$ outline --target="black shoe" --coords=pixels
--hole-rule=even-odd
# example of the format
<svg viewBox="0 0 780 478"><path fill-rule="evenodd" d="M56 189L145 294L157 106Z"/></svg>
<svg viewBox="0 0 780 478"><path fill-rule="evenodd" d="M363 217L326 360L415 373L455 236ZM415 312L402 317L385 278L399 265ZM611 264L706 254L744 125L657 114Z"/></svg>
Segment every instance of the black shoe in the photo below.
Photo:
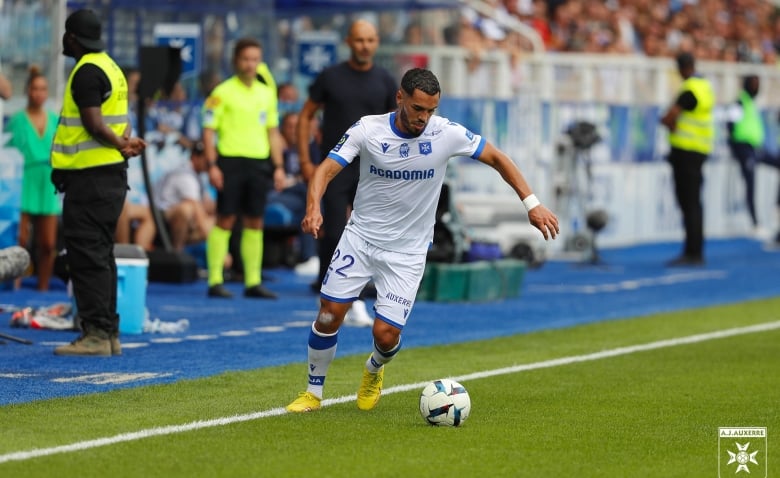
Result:
<svg viewBox="0 0 780 478"><path fill-rule="evenodd" d="M251 287L245 288L244 293L244 297L253 298L277 299L278 295L270 290L259 284Z"/></svg>
<svg viewBox="0 0 780 478"><path fill-rule="evenodd" d="M678 267L695 266L699 266L704 265L704 259L699 256L693 256L683 255L679 257L667 262L666 265L668 267Z"/></svg>
<svg viewBox="0 0 780 478"><path fill-rule="evenodd" d="M233 294L225 288L223 284L215 284L217 285L210 286L208 290L208 297L225 298L232 298Z"/></svg>

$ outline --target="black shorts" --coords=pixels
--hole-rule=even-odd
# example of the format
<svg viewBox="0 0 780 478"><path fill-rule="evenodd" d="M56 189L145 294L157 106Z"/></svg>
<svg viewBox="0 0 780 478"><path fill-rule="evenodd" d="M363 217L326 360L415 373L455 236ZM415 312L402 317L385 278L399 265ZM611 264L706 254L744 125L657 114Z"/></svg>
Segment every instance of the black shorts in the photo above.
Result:
<svg viewBox="0 0 780 478"><path fill-rule="evenodd" d="M219 157L217 163L223 174L223 189L217 193L217 214L224 216L241 214L247 217L259 218L263 217L267 196L273 184L273 171L272 162L268 159L261 160L241 157Z"/></svg>

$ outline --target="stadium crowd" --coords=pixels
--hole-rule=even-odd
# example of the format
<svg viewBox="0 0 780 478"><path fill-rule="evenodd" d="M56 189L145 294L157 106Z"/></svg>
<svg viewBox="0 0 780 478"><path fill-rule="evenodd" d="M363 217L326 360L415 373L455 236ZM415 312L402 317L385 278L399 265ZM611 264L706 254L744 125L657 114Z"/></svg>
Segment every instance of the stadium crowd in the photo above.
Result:
<svg viewBox="0 0 780 478"><path fill-rule="evenodd" d="M514 0L503 0L506 11L532 26L542 36L547 50L556 51L599 53L636 53L651 56L673 56L682 51L693 53L699 60L726 61L739 61L755 63L775 63L779 44L776 35L780 31L776 8L769 0L679 0L663 1L641 0L610 0L603 2L580 0L556 0L525 2ZM524 4L531 5L512 9L510 5L520 6Z"/></svg>
<svg viewBox="0 0 780 478"><path fill-rule="evenodd" d="M775 63L780 49L780 17L777 6L770 0L542 0L485 0L495 14L492 19L467 6L459 10L424 10L406 13L392 12L374 13L383 44L439 45L459 45L478 53L498 47L517 55L529 52L533 44L512 29L513 23L520 22L538 32L546 51L566 52L634 54L674 57L679 51L689 51L699 60ZM290 46L294 37L305 31L320 30L336 30L341 34L346 22L339 15L324 20L314 17L303 16L279 23L280 34Z"/></svg>

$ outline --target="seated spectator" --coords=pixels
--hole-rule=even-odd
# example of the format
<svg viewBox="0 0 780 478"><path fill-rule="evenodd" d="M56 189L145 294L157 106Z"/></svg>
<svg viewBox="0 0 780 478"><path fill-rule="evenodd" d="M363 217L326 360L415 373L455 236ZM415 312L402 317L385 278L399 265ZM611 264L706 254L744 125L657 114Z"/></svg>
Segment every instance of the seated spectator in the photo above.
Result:
<svg viewBox="0 0 780 478"><path fill-rule="evenodd" d="M185 124L185 118L188 113L189 104L187 100L186 90L178 80L169 91L162 89L156 94L157 100L150 103L147 109L147 120L144 125L152 125L151 129L146 130L144 136L148 143L155 145L159 151L169 145L178 144L186 148L187 140L182 138Z"/></svg>
<svg viewBox="0 0 780 478"><path fill-rule="evenodd" d="M162 97L158 102L155 112L156 126L157 130L163 134L179 133L183 130L186 111L185 107L187 100L186 92L181 83L177 81L174 85L169 94Z"/></svg>
<svg viewBox="0 0 780 478"><path fill-rule="evenodd" d="M118 221L115 236L116 243L121 244L135 244L147 251L154 249L154 241L156 233L156 228L152 214L148 205L134 203L126 200Z"/></svg>
<svg viewBox="0 0 780 478"><path fill-rule="evenodd" d="M154 189L156 207L162 212L171 237L171 242L174 249L182 252L187 245L204 241L215 222L215 203L207 192L201 179L200 174L208 171L208 164L205 154L205 148L202 142L198 141L191 147L190 161L164 175L156 185Z"/></svg>
<svg viewBox="0 0 780 478"><path fill-rule="evenodd" d="M289 112L282 117L280 131L286 143L283 155L287 181L285 189L278 191L274 190L269 193L266 208L265 221L266 227L273 226L298 227L305 213L306 203L307 186L303 179L301 172L296 143L296 131L299 117L297 113ZM299 259L303 262L296 270L301 273L310 272L315 275L319 269L319 261L313 236L300 232L297 237L300 250ZM314 131L309 146L311 158L320 158L320 152ZM317 268L312 268L313 263Z"/></svg>
<svg viewBox="0 0 780 478"><path fill-rule="evenodd" d="M123 71L128 85L128 113L132 130L132 135L138 135L140 131L138 122L139 92L139 88L141 76L140 72L136 67L123 67ZM152 109L152 101L148 98L145 103L144 126L144 132L152 131L154 128L154 122L149 114L149 110Z"/></svg>
<svg viewBox="0 0 780 478"><path fill-rule="evenodd" d="M282 116L288 112L296 112L300 110L302 106L298 89L293 83L283 83L278 86L277 93L279 114Z"/></svg>
<svg viewBox="0 0 780 478"><path fill-rule="evenodd" d="M211 70L205 70L198 77L198 96L194 100L190 102L182 121L181 135L178 141L184 150L190 150L193 146L202 137L202 115L204 100L221 81L221 77L218 72Z"/></svg>

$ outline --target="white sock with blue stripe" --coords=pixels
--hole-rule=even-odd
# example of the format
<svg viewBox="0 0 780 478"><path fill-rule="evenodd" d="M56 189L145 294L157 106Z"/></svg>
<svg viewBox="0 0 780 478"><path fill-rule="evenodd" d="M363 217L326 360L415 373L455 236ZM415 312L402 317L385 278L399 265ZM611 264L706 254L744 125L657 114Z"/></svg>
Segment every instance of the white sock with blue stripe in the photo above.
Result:
<svg viewBox="0 0 780 478"><path fill-rule="evenodd" d="M366 367L369 373L377 373L385 364L390 362L398 352L400 350L402 341L399 336L399 342L390 350L385 352L379 349L374 342L374 349L371 355L366 362Z"/></svg>
<svg viewBox="0 0 780 478"><path fill-rule="evenodd" d="M331 334L325 334L316 330L313 323L312 325L308 341L308 367L309 367L307 391L322 399L323 395L323 388L329 366L335 358L337 346L337 336L338 332Z"/></svg>

